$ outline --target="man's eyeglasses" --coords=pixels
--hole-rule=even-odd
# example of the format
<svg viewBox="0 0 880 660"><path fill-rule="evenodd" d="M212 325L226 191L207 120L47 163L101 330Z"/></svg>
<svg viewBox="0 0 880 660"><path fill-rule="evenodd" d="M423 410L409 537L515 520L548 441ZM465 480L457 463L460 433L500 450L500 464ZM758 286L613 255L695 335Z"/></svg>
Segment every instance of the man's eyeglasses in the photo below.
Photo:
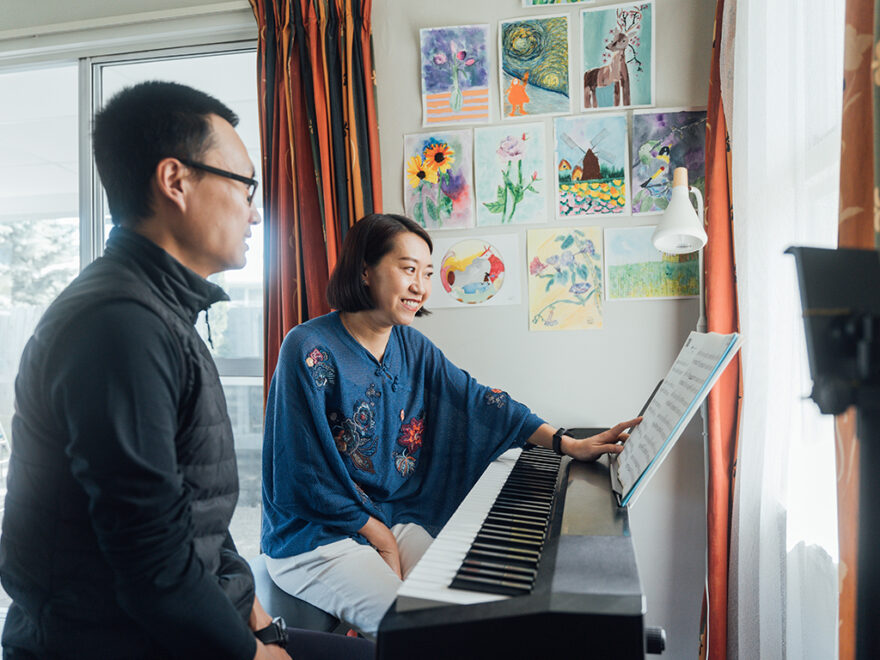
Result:
<svg viewBox="0 0 880 660"><path fill-rule="evenodd" d="M187 166L244 183L248 186L247 202L250 204L254 197L259 184L258 180L218 168L185 158L178 157L179 161Z"/></svg>

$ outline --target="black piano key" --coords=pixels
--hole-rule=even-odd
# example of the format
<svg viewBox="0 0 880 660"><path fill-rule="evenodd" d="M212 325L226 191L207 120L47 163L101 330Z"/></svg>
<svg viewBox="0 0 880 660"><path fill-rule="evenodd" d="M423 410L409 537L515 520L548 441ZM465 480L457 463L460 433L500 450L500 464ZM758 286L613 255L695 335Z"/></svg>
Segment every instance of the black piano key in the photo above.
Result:
<svg viewBox="0 0 880 660"><path fill-rule="evenodd" d="M523 595L530 593L531 589L516 583L490 578L471 577L467 578L463 578L455 577L449 587L474 591L478 591L512 596Z"/></svg>
<svg viewBox="0 0 880 660"><path fill-rule="evenodd" d="M501 497L513 497L520 498L526 501L540 503L545 503L550 504L553 500L553 491L544 492L516 487L505 487L497 494Z"/></svg>
<svg viewBox="0 0 880 660"><path fill-rule="evenodd" d="M540 540L544 538L544 533L531 529L524 528L516 525L503 525L487 521L482 525L481 529L503 533L507 533L513 536L528 539L536 539Z"/></svg>
<svg viewBox="0 0 880 660"><path fill-rule="evenodd" d="M472 547L466 555L467 558L498 560L517 565L532 568L536 568L537 562L520 557L514 556L509 553L477 548Z"/></svg>
<svg viewBox="0 0 880 660"><path fill-rule="evenodd" d="M506 563L502 561L490 560L479 560L471 558L466 558L462 563L462 567L468 567L472 568L479 567L489 568L509 573L516 573L528 578L533 579L537 574L536 569L529 567L515 565Z"/></svg>
<svg viewBox="0 0 880 660"><path fill-rule="evenodd" d="M543 546L543 541L537 540L525 540L507 535L494 534L486 531L482 531L475 537L474 542L478 541L488 543L495 543L507 547L525 549L540 552Z"/></svg>
<svg viewBox="0 0 880 660"><path fill-rule="evenodd" d="M513 505L524 510L532 511L536 513L548 516L551 508L550 504L544 504L507 496L496 498L496 503L507 504Z"/></svg>
<svg viewBox="0 0 880 660"><path fill-rule="evenodd" d="M525 520L530 520L538 523L542 523L546 521L548 517L547 515L540 515L515 505L501 503L497 503L490 509L490 513L507 513L518 516Z"/></svg>
<svg viewBox="0 0 880 660"><path fill-rule="evenodd" d="M530 589L535 581L520 574L504 572L486 568L472 568L463 566L459 572L459 576L465 578L473 576L480 577L488 577L520 584L524 587Z"/></svg>
<svg viewBox="0 0 880 660"><path fill-rule="evenodd" d="M512 557L520 558L526 560L533 560L536 564L540 557L540 552L533 550L515 547L507 545L489 542L475 539L471 547L475 549L500 552Z"/></svg>
<svg viewBox="0 0 880 660"><path fill-rule="evenodd" d="M556 493L556 484L561 458L550 450L534 447L523 451L513 469L497 494L486 518L477 533L467 554L450 586L454 588L510 595L522 595L530 593L540 559Z"/></svg>
<svg viewBox="0 0 880 660"><path fill-rule="evenodd" d="M543 531L546 525L544 522L536 522L535 520L526 518L501 511L491 512L487 515L486 520L491 522L506 523L514 523L534 530Z"/></svg>

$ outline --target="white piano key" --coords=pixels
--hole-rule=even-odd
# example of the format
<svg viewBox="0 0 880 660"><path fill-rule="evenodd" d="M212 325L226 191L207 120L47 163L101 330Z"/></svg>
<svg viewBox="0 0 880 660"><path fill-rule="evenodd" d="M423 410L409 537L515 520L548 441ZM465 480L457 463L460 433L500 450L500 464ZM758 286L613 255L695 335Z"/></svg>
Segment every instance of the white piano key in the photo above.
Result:
<svg viewBox="0 0 880 660"><path fill-rule="evenodd" d="M503 600L510 596L448 588L475 537L520 454L521 449L511 449L490 464L417 564L410 572L398 592L396 604L398 612L442 605L462 605Z"/></svg>

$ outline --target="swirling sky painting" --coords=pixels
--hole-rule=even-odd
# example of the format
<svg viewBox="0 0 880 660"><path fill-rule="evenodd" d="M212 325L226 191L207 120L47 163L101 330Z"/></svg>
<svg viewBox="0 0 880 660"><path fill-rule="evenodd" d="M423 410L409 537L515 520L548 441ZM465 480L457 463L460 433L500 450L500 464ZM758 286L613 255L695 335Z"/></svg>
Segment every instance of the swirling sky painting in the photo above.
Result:
<svg viewBox="0 0 880 660"><path fill-rule="evenodd" d="M499 22L499 49L501 102L502 118L507 119L528 116L569 113L571 109L569 86L569 18L564 15L537 18L515 19Z"/></svg>

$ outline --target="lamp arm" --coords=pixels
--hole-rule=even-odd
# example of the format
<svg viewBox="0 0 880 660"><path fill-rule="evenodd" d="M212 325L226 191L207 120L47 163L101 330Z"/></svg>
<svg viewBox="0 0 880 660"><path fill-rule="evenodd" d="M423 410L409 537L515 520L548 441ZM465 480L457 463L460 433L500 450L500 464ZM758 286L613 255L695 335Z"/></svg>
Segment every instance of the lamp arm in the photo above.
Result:
<svg viewBox="0 0 880 660"><path fill-rule="evenodd" d="M707 324L705 308L705 293L704 270L704 248L699 249L699 260L698 264L699 278L699 317L696 329L699 332L707 332ZM688 192L695 197L697 204L697 216L700 222L704 224L704 207L702 194L696 187L690 186Z"/></svg>

